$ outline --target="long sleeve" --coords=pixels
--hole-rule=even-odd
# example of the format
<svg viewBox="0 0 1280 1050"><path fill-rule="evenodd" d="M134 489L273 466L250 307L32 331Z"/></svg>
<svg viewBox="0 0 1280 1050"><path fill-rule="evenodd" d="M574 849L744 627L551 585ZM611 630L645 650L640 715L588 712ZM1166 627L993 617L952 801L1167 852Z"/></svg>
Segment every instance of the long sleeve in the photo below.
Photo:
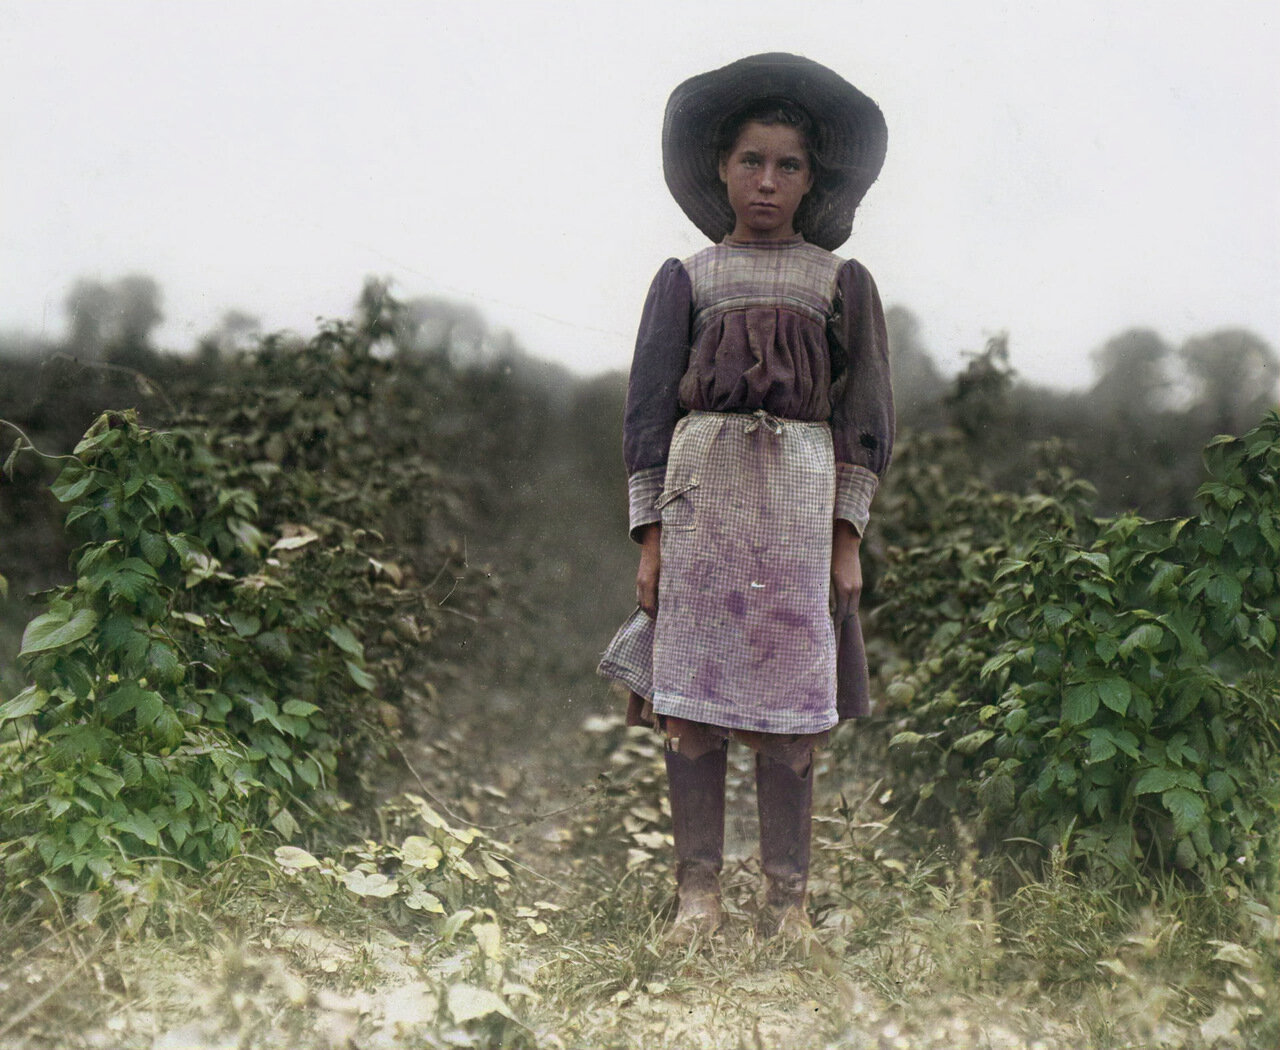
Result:
<svg viewBox="0 0 1280 1050"><path fill-rule="evenodd" d="M637 538L639 527L661 519L655 505L662 490L671 440L681 412L677 391L689 360L692 292L688 275L680 261L672 258L663 265L651 284L640 323L629 381L623 430L624 460L629 479L631 537Z"/></svg>
<svg viewBox="0 0 1280 1050"><path fill-rule="evenodd" d="M885 319L878 291L868 270L852 259L843 265L837 277L839 310L829 325L833 368L831 421L836 465L836 518L849 521L861 535L869 520L871 502L891 458L895 426Z"/></svg>

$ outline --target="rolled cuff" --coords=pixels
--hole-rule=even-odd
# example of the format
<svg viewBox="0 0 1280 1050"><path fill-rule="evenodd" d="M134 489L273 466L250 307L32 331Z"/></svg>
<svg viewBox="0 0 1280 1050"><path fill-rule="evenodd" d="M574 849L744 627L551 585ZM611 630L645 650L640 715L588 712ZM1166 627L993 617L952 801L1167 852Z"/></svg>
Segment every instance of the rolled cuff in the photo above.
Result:
<svg viewBox="0 0 1280 1050"><path fill-rule="evenodd" d="M642 526L661 521L661 514L656 508L656 503L664 488L666 464L643 469L630 475L628 482L629 490L629 523L630 534L633 540L639 540L638 531Z"/></svg>
<svg viewBox="0 0 1280 1050"><path fill-rule="evenodd" d="M874 472L863 466L845 463L836 463L835 519L851 523L859 536L863 535L869 521L871 503L878 487L879 479Z"/></svg>

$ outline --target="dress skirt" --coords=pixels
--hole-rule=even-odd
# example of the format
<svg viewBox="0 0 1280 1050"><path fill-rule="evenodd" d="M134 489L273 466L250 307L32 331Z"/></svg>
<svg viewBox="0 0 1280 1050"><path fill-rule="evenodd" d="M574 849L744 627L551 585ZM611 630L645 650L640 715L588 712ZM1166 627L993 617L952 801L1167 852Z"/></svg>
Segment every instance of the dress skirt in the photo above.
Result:
<svg viewBox="0 0 1280 1050"><path fill-rule="evenodd" d="M654 622L638 609L618 632L601 662L600 672L652 700L653 712L721 727L782 734L820 733L837 724L836 634L830 610L830 563L835 482L832 440L827 423L779 419L760 411L752 415L693 411L679 421L671 445L663 491L657 503L662 522L658 617Z"/></svg>

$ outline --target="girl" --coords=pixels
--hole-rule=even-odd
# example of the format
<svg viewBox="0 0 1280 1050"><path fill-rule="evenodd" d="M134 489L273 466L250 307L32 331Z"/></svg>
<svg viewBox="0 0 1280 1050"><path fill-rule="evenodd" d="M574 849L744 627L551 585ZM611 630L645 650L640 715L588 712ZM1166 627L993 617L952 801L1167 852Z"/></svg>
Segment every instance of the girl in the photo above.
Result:
<svg viewBox="0 0 1280 1050"><path fill-rule="evenodd" d="M840 718L868 712L867 670L856 610L861 581L858 549L876 487L890 459L894 425L883 311L867 269L830 253L848 238L855 209L883 165L886 125L876 104L832 71L800 56L764 53L681 83L668 102L662 139L666 182L683 211L714 244L683 261L668 260L651 284L637 339L624 419L624 456L629 475L631 536L641 545L636 611L621 628L601 661L600 672L631 688L629 723L656 721L664 729L679 903L673 933L681 938L716 930L723 921L718 878L722 864L726 751L730 736L754 749L767 926L792 938L806 934L813 750Z"/></svg>

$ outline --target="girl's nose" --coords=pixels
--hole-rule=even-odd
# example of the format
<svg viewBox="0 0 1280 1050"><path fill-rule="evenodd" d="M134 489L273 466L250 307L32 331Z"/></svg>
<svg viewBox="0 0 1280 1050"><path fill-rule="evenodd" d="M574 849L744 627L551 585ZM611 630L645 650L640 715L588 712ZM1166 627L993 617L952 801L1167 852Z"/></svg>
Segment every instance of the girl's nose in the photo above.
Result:
<svg viewBox="0 0 1280 1050"><path fill-rule="evenodd" d="M761 189L770 189L774 188L775 178L776 172L772 165L763 165L759 185Z"/></svg>

